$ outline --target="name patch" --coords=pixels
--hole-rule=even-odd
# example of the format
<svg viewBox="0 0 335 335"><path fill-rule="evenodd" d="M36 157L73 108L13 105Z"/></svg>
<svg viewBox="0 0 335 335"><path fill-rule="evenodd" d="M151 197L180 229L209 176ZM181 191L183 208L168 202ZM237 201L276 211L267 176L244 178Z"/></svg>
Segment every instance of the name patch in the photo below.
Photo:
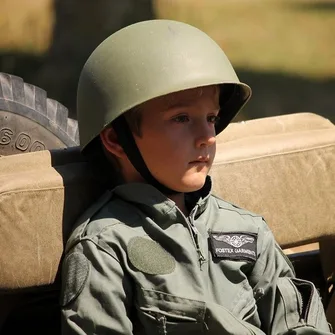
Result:
<svg viewBox="0 0 335 335"><path fill-rule="evenodd" d="M213 257L235 260L239 260L256 261L257 257L257 234L252 233L240 232L231 232L227 233L221 232L209 232L210 241L210 245L212 250Z"/></svg>

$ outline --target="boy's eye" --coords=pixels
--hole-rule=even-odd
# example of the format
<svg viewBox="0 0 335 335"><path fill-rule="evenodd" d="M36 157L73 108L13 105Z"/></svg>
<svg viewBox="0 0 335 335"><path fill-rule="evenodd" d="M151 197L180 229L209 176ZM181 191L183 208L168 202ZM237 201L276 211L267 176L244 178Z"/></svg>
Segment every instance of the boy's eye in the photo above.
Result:
<svg viewBox="0 0 335 335"><path fill-rule="evenodd" d="M180 123L188 122L189 121L189 117L186 115L180 115L175 117L174 116L173 121Z"/></svg>
<svg viewBox="0 0 335 335"><path fill-rule="evenodd" d="M219 122L220 118L219 116L215 115L209 115L207 119L209 123L217 124Z"/></svg>

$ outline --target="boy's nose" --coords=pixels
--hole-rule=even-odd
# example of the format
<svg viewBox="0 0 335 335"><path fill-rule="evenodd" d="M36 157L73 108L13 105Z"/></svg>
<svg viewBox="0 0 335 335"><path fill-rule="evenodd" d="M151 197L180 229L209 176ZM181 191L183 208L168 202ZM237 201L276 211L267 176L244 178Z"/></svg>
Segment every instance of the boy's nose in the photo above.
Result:
<svg viewBox="0 0 335 335"><path fill-rule="evenodd" d="M215 130L213 126L207 124L204 128L203 126L201 133L198 133L198 135L196 139L196 147L201 147L214 145L216 143Z"/></svg>

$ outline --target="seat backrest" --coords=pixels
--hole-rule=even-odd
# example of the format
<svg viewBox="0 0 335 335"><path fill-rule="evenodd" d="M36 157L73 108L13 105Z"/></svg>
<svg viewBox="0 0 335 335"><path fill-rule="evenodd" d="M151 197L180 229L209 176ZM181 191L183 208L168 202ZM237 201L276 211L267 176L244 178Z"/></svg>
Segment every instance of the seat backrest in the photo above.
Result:
<svg viewBox="0 0 335 335"><path fill-rule="evenodd" d="M282 247L292 247L320 240L335 235L335 210L334 206L335 198L335 127L331 122L316 115L306 113L267 118L236 124L232 124L219 136L216 157L211 173L214 180L214 192L226 200L255 212L262 214L270 226L276 238Z"/></svg>
<svg viewBox="0 0 335 335"><path fill-rule="evenodd" d="M0 157L0 243L1 247L0 260L0 334L13 334L31 331L35 334L59 334L60 330L58 301L60 266L64 244L76 219L103 191L103 186L97 182L80 154L79 148L50 151L43 151L26 154Z"/></svg>
<svg viewBox="0 0 335 335"><path fill-rule="evenodd" d="M294 246L335 236L335 227L330 224L335 222L335 175L332 170L335 165L335 126L329 121L315 114L302 113L231 124L218 138L217 155L211 173L214 180L214 193L237 205L262 214L270 225L277 239L282 246ZM32 299L46 298L47 305L50 297L56 307L55 299L59 288L59 273L63 247L75 220L103 191L103 185L99 184L76 148L71 150L44 151L20 155L0 157L0 244L2 248L0 255L0 293L4 299L0 299L0 322L6 318L11 310L16 312L19 304L26 307L20 310L29 311ZM26 312L20 312L24 316Z"/></svg>

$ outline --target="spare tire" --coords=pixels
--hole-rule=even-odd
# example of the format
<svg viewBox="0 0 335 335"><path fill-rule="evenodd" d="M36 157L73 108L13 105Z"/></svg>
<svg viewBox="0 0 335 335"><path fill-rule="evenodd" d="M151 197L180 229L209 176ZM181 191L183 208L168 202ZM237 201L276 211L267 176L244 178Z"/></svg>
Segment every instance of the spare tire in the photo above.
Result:
<svg viewBox="0 0 335 335"><path fill-rule="evenodd" d="M79 138L77 121L68 117L68 109L55 100L47 98L46 92L42 89L30 84L26 83L20 78L16 76L4 73L0 73L0 155L10 155L20 153L51 149L70 147L79 145Z"/></svg>

